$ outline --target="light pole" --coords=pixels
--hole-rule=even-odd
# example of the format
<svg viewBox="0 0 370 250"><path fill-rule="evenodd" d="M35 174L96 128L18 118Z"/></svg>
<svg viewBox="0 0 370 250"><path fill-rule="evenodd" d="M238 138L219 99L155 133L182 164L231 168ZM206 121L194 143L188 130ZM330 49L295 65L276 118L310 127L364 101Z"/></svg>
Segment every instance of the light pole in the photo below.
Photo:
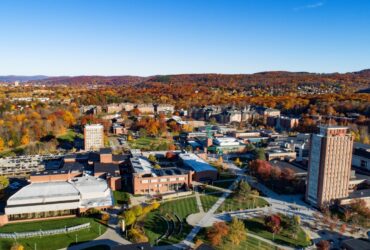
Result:
<svg viewBox="0 0 370 250"><path fill-rule="evenodd" d="M76 233L75 237L76 235L76 245L78 241L78 237Z"/></svg>

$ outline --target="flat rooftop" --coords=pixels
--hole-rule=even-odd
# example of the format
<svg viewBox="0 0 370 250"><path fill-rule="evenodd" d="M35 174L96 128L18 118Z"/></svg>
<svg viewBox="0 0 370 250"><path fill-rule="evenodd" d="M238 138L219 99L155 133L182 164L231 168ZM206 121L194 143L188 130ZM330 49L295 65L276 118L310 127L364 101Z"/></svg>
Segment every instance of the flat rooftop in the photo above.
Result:
<svg viewBox="0 0 370 250"><path fill-rule="evenodd" d="M180 159L182 160L185 165L191 169L196 172L209 171L217 171L217 169L212 166L202 159L193 153L182 153L180 154L179 155Z"/></svg>
<svg viewBox="0 0 370 250"><path fill-rule="evenodd" d="M370 197L370 189L365 189L363 190L357 190L349 194L348 198L354 199L359 198L361 198Z"/></svg>
<svg viewBox="0 0 370 250"><path fill-rule="evenodd" d="M152 165L145 157L141 156L136 156L129 159L134 172L137 173L141 174L145 174L152 173L153 168Z"/></svg>
<svg viewBox="0 0 370 250"><path fill-rule="evenodd" d="M64 181L58 182L50 182L32 183L26 186L21 189L8 199L7 204L9 206L21 204L49 203L52 202L68 200L74 200L79 199L79 192L74 186L69 183Z"/></svg>
<svg viewBox="0 0 370 250"><path fill-rule="evenodd" d="M188 171L178 168L174 167L172 168L167 168L155 169L153 170L157 176L163 176L180 175L184 175L188 173Z"/></svg>

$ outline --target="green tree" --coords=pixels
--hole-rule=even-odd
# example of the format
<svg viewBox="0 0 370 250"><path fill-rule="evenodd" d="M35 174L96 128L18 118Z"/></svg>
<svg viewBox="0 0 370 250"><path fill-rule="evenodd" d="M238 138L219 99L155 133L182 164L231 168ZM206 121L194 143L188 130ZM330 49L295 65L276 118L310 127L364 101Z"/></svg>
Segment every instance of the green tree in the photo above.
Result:
<svg viewBox="0 0 370 250"><path fill-rule="evenodd" d="M129 210L125 212L124 215L124 219L125 223L127 226L131 225L136 221L136 217L134 212L131 210Z"/></svg>
<svg viewBox="0 0 370 250"><path fill-rule="evenodd" d="M155 156L156 155L150 154L148 157L148 159L149 161L154 163L158 161L157 160Z"/></svg>
<svg viewBox="0 0 370 250"><path fill-rule="evenodd" d="M2 190L6 188L9 184L9 179L5 176L0 176L0 190Z"/></svg>
<svg viewBox="0 0 370 250"><path fill-rule="evenodd" d="M193 150L192 146L191 145L187 145L185 148L186 151L188 152L192 152Z"/></svg>
<svg viewBox="0 0 370 250"><path fill-rule="evenodd" d="M251 192L251 188L249 184L246 181L242 180L240 181L239 181L238 185L235 191L235 196L239 199L244 200L248 198Z"/></svg>
<svg viewBox="0 0 370 250"><path fill-rule="evenodd" d="M256 159L261 160L266 160L265 151L263 148L256 148L254 151L254 152Z"/></svg>
<svg viewBox="0 0 370 250"><path fill-rule="evenodd" d="M139 136L142 137L146 137L147 135L147 130L143 128L140 128L139 132Z"/></svg>
<svg viewBox="0 0 370 250"><path fill-rule="evenodd" d="M210 119L210 124L212 125L216 125L217 123L216 119L213 117L211 118Z"/></svg>
<svg viewBox="0 0 370 250"><path fill-rule="evenodd" d="M137 206L133 206L131 209L132 211L135 215L137 217L141 215L142 215L143 211L143 209L141 205L135 205Z"/></svg>
<svg viewBox="0 0 370 250"><path fill-rule="evenodd" d="M242 163L239 158L236 158L234 162L235 165L240 167L242 164Z"/></svg>
<svg viewBox="0 0 370 250"><path fill-rule="evenodd" d="M227 236L227 238L232 244L237 246L240 245L240 242L245 241L247 237L247 231L243 222L244 221L242 221L235 217L233 217L231 222L229 226L229 233Z"/></svg>

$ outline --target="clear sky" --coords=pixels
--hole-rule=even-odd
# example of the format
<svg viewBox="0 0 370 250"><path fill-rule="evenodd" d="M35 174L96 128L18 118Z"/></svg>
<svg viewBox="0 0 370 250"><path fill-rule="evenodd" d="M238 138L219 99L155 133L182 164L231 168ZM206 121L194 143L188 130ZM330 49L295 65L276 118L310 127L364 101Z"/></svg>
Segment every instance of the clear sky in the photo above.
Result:
<svg viewBox="0 0 370 250"><path fill-rule="evenodd" d="M370 1L363 0L183 0L25 0L0 0L0 75L16 74L29 75L39 74L50 75L142 75L189 73L249 73L272 70L306 71L317 72L346 72L370 68Z"/></svg>

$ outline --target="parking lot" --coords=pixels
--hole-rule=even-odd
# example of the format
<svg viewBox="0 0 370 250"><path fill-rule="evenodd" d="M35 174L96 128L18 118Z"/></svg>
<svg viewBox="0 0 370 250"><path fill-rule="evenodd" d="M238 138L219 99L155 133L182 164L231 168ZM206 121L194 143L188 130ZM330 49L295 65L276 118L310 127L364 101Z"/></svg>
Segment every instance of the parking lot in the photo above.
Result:
<svg viewBox="0 0 370 250"><path fill-rule="evenodd" d="M64 155L60 154L58 155L42 155L24 156L20 156L1 158L0 161L0 175L11 176L27 175L31 172L44 170L44 166L43 162L47 160L59 158Z"/></svg>

